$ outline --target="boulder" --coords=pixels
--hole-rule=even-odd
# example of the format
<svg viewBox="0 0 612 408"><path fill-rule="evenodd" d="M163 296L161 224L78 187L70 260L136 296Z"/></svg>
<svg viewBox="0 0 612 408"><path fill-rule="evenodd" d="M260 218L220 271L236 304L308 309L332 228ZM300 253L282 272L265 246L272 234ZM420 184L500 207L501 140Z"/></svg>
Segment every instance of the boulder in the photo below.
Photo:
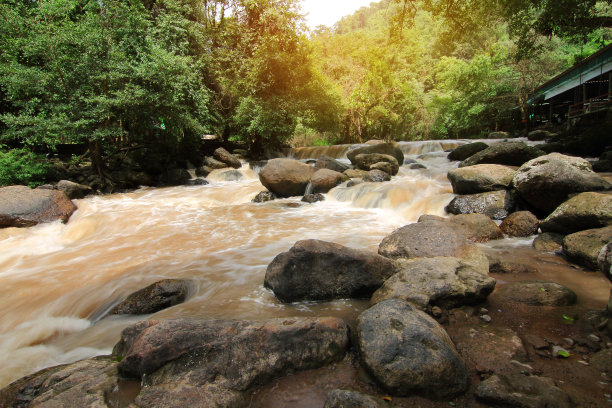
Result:
<svg viewBox="0 0 612 408"><path fill-rule="evenodd" d="M537 269L529 265L521 263L513 262L501 259L489 259L489 272L493 274L518 274L533 273L537 272Z"/></svg>
<svg viewBox="0 0 612 408"><path fill-rule="evenodd" d="M398 162L396 158L390 155L377 153L372 153L368 154L359 154L354 157L354 163L357 168L363 170L368 171L374 169L374 165L381 163L387 163L390 170L391 171L387 171L391 175L396 175L399 170L399 166ZM386 171L386 170L381 169L381 170Z"/></svg>
<svg viewBox="0 0 612 408"><path fill-rule="evenodd" d="M612 348L600 351L596 353L591 357L590 362L593 366L602 372L612 373Z"/></svg>
<svg viewBox="0 0 612 408"><path fill-rule="evenodd" d="M426 169L428 168L424 165L420 163L413 163L409 165L409 169L417 170L420 169Z"/></svg>
<svg viewBox="0 0 612 408"><path fill-rule="evenodd" d="M379 303L361 314L358 319L357 328L358 347L363 364L384 389L396 396L404 396L417 394L436 399L448 399L463 394L469 386L469 374L464 363L458 355L451 340L443 328L432 318L405 301L393 299Z"/></svg>
<svg viewBox="0 0 612 408"><path fill-rule="evenodd" d="M192 179L187 181L186 185L189 186L204 186L209 184L210 183L206 180L199 178L195 179Z"/></svg>
<svg viewBox="0 0 612 408"><path fill-rule="evenodd" d="M90 186L80 184L67 180L61 180L57 183L56 188L57 190L62 191L71 199L80 199L94 192Z"/></svg>
<svg viewBox="0 0 612 408"><path fill-rule="evenodd" d="M339 161L332 158L325 156L323 156L317 160L315 164L315 169L327 169L335 171L341 173L349 169L349 166Z"/></svg>
<svg viewBox="0 0 612 408"><path fill-rule="evenodd" d="M337 186L343 182L350 179L345 175L336 171L327 169L321 169L315 171L311 177L312 191L314 193L326 193L333 188Z"/></svg>
<svg viewBox="0 0 612 408"><path fill-rule="evenodd" d="M197 168L195 171L196 176L199 177L207 177L214 169L211 168L207 166L204 166Z"/></svg>
<svg viewBox="0 0 612 408"><path fill-rule="evenodd" d="M593 170L596 172L606 172L604 173L612 172L612 160L599 160L592 163Z"/></svg>
<svg viewBox="0 0 612 408"><path fill-rule="evenodd" d="M143 387L135 401L136 406L175 407L196 406L205 407L220 406L225 407L246 406L252 387L269 383L272 379L298 371L318 368L344 358L348 345L348 327L341 319L329 318L293 318L275 319L261 322L187 319L142 321L123 330L120 341L113 349L114 358L121 361L118 365L119 373L126 378L136 378L142 381Z"/></svg>
<svg viewBox="0 0 612 408"><path fill-rule="evenodd" d="M493 131L488 134L488 139L506 139L510 137L511 136L509 132L503 131Z"/></svg>
<svg viewBox="0 0 612 408"><path fill-rule="evenodd" d="M557 387L552 379L547 377L527 376L517 373L505 375L494 375L479 384L475 391L475 395L477 399L491 406L496 406L512 408L570 408L575 406L567 395L561 389Z"/></svg>
<svg viewBox="0 0 612 408"><path fill-rule="evenodd" d="M168 187L171 186L175 186L186 185L187 181L191 179L191 175L189 173L186 169L171 169L166 171L159 176L159 185Z"/></svg>
<svg viewBox="0 0 612 408"><path fill-rule="evenodd" d="M304 202L312 204L313 203L318 202L325 201L325 196L322 194L318 193L316 194L307 194L302 197L301 201Z"/></svg>
<svg viewBox="0 0 612 408"><path fill-rule="evenodd" d="M477 165L455 169L448 172L448 179L450 180L454 193L463 195L510 189L515 172L515 170L507 166L492 164L481 164Z"/></svg>
<svg viewBox="0 0 612 408"><path fill-rule="evenodd" d="M184 302L188 295L189 291L189 282L184 280L165 279L154 283L130 295L123 301L110 310L110 314L131 314L135 315L144 314L150 314Z"/></svg>
<svg viewBox="0 0 612 408"><path fill-rule="evenodd" d="M526 201L537 209L547 212L552 212L555 208L568 199L570 194L592 191L598 191L610 189L612 185L592 171L590 163L581 158L567 156L557 153L553 153L531 160L521 166L514 176L513 183L519 195Z"/></svg>
<svg viewBox="0 0 612 408"><path fill-rule="evenodd" d="M389 406L382 399L367 395L358 392L347 390L332 390L327 396L325 403L324 408L383 408Z"/></svg>
<svg viewBox="0 0 612 408"><path fill-rule="evenodd" d="M363 178L366 174L367 176L368 172L363 170L353 169L348 169L343 172L347 177L352 178Z"/></svg>
<svg viewBox="0 0 612 408"><path fill-rule="evenodd" d="M599 270L598 260L601 250L612 241L612 226L603 228L586 230L571 234L566 236L563 241L563 250L565 254L569 259L578 264L592 270Z"/></svg>
<svg viewBox="0 0 612 408"><path fill-rule="evenodd" d="M363 177L363 181L368 182L384 182L392 180L390 174L384 171L376 169L374 169L366 173Z"/></svg>
<svg viewBox="0 0 612 408"><path fill-rule="evenodd" d="M494 220L501 220L505 218L514 211L517 205L516 197L511 191L496 191L484 193L456 196L444 209L451 214L467 214L476 213L483 214Z"/></svg>
<svg viewBox="0 0 612 408"><path fill-rule="evenodd" d="M61 191L42 189L31 189L25 186L9 186L0 188L0 228L11 227L29 227L37 224L59 220L63 222L67 222L73 212L77 209L73 202Z"/></svg>
<svg viewBox="0 0 612 408"><path fill-rule="evenodd" d="M393 163L387 162L378 162L370 166L370 170L380 170L391 175L393 175L397 174L399 170L399 166L395 166Z"/></svg>
<svg viewBox="0 0 612 408"><path fill-rule="evenodd" d="M217 181L240 181L244 179L244 176L242 172L238 170L226 170L214 174L214 179Z"/></svg>
<svg viewBox="0 0 612 408"><path fill-rule="evenodd" d="M262 203L275 200L277 197L272 192L265 190L267 191L262 191L256 195L256 197L251 201L254 203Z"/></svg>
<svg viewBox="0 0 612 408"><path fill-rule="evenodd" d="M237 169L241 168L242 164L240 160L225 149L220 147L215 150L213 154L214 158L225 164L230 167Z"/></svg>
<svg viewBox="0 0 612 408"><path fill-rule="evenodd" d="M292 159L285 159L281 158L269 160L259 173L259 178L262 184L270 191L280 197L302 196L304 194L311 177L316 170L311 166Z"/></svg>
<svg viewBox="0 0 612 408"><path fill-rule="evenodd" d="M503 234L501 230L492 219L483 214L462 214L453 216L449 220L451 224L459 226L465 230L466 237L469 241L476 242L480 242L480 243L503 238Z"/></svg>
<svg viewBox="0 0 612 408"><path fill-rule="evenodd" d="M554 137L558 135L556 134L545 130L540 129L529 132L527 136L528 140L533 141L542 141L553 138Z"/></svg>
<svg viewBox="0 0 612 408"><path fill-rule="evenodd" d="M568 234L584 230L605 227L612 224L612 194L608 194L592 192L587 192L576 195L560 205L540 224L543 231Z"/></svg>
<svg viewBox="0 0 612 408"><path fill-rule="evenodd" d="M558 252L562 251L563 247L563 240L564 236L560 234L552 233L542 233L535 238L532 245L535 250L542 252Z"/></svg>
<svg viewBox="0 0 612 408"><path fill-rule="evenodd" d="M399 272L389 278L373 295L370 304L376 304L388 299L400 299L411 303L421 310L426 311L433 306L437 306L448 309L468 304L474 304L484 301L494 288L496 281L485 272L457 258L449 257L436 257L410 260L401 260L397 261Z"/></svg>
<svg viewBox="0 0 612 408"><path fill-rule="evenodd" d="M470 143L459 146L449 153L447 157L449 161L462 161L485 149L489 147L486 143L480 142L473 142L475 143Z"/></svg>
<svg viewBox="0 0 612 408"><path fill-rule="evenodd" d="M499 294L508 301L512 302L521 303L533 306L564 306L576 304L577 297L575 293L570 289L563 286L557 283L541 281L524 281L506 284L499 289Z"/></svg>
<svg viewBox="0 0 612 408"><path fill-rule="evenodd" d="M598 263L599 269L608 279L612 281L612 243L608 243L600 252L598 256ZM608 312L612 315L612 291L611 293L610 301L608 304Z"/></svg>
<svg viewBox="0 0 612 408"><path fill-rule="evenodd" d="M520 211L511 214L503 220L500 226L501 231L505 234L511 237L528 237L532 235L537 234L539 226L539 220L535 215L528 211Z"/></svg>
<svg viewBox="0 0 612 408"><path fill-rule="evenodd" d="M368 297L383 284L386 279L396 272L396 267L392 261L374 253L348 248L341 245L317 240L304 240L296 243L289 251L277 255L268 266L265 277L264 286L273 290L278 299L284 302L292 302L306 300L324 300L348 298L361 298Z"/></svg>
<svg viewBox="0 0 612 408"><path fill-rule="evenodd" d="M229 167L227 164L221 161L207 155L204 159L204 166L205 166L214 170L217 169L223 169Z"/></svg>
<svg viewBox="0 0 612 408"><path fill-rule="evenodd" d="M404 155L401 149L394 143L377 143L379 144L361 146L351 150L347 152L347 157L351 162L351 163L355 164L355 157L360 154L371 154L376 153L388 155L395 157L398 163L404 163Z"/></svg>
<svg viewBox="0 0 612 408"><path fill-rule="evenodd" d="M492 145L468 158L460 163L459 167L465 167L480 164L498 164L510 166L519 166L528 161L545 154L544 152L537 148L529 146L523 142L505 142Z"/></svg>

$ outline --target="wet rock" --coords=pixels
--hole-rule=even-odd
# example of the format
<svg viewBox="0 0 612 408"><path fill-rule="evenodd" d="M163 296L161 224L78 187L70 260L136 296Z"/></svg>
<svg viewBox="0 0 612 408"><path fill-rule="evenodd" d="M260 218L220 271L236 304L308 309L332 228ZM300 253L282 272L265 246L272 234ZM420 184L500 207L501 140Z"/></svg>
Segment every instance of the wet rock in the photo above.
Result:
<svg viewBox="0 0 612 408"><path fill-rule="evenodd" d="M389 278L373 295L370 304L376 304L388 299L399 299L407 301L424 311L433 306L443 307L447 309L467 304L474 304L484 301L494 288L496 281L481 270L457 258L449 257L435 257L410 260L403 260L397 261L399 272Z"/></svg>
<svg viewBox="0 0 612 408"><path fill-rule="evenodd" d="M304 202L312 204L313 203L318 202L325 201L325 196L322 194L318 193L316 194L307 194L302 197L301 201Z"/></svg>
<svg viewBox="0 0 612 408"><path fill-rule="evenodd" d="M510 189L511 184L516 170L506 166L493 164L480 164L477 165L455 169L448 172L448 179L450 180L454 193L463 195Z"/></svg>
<svg viewBox="0 0 612 408"><path fill-rule="evenodd" d="M549 348L549 344L547 341L540 337L533 335L526 335L525 338L525 342L535 350L542 350L547 349Z"/></svg>
<svg viewBox="0 0 612 408"><path fill-rule="evenodd" d="M537 233L539 226L539 220L535 215L528 211L521 211L510 214L501 224L500 227L503 233L511 237L528 237Z"/></svg>
<svg viewBox="0 0 612 408"><path fill-rule="evenodd" d="M473 155L460 163L459 167L465 167L480 164L498 164L510 166L521 166L526 162L540 156L546 154L537 148L529 146L523 142L506 142L493 145Z"/></svg>
<svg viewBox="0 0 612 408"><path fill-rule="evenodd" d="M488 135L488 139L506 139L512 136L511 135L509 132L503 131L493 131L495 132L490 132Z"/></svg>
<svg viewBox="0 0 612 408"><path fill-rule="evenodd" d="M564 202L560 205L542 222L541 227L543 231L568 234L584 230L605 227L612 224L612 194L599 193L593 192L585 192L577 195Z"/></svg>
<svg viewBox="0 0 612 408"><path fill-rule="evenodd" d="M207 177L214 169L211 168L207 166L204 166L197 168L195 171L196 176L199 177Z"/></svg>
<svg viewBox="0 0 612 408"><path fill-rule="evenodd" d="M566 236L563 241L563 251L569 259L576 263L592 270L599 270L598 260L600 253L605 246L612 242L612 226L603 228L586 230L571 234Z"/></svg>
<svg viewBox="0 0 612 408"><path fill-rule="evenodd" d="M349 178L345 175L336 171L331 170L327 169L319 169L312 175L311 180L313 191L313 193L326 193L333 188L337 186L343 182L348 180Z"/></svg>
<svg viewBox="0 0 612 408"><path fill-rule="evenodd" d="M353 391L347 390L334 390L328 394L325 403L324 408L383 408L388 406L384 401L378 398Z"/></svg>
<svg viewBox="0 0 612 408"><path fill-rule="evenodd" d="M606 349L596 353L592 356L590 360L590 364L599 370L608 373L612 373L612 349Z"/></svg>
<svg viewBox="0 0 612 408"><path fill-rule="evenodd" d="M166 171L159 176L159 185L168 187L171 186L176 186L185 185L191 179L191 175L189 173L186 169L171 169Z"/></svg>
<svg viewBox="0 0 612 408"><path fill-rule="evenodd" d="M555 208L568 199L570 194L592 191L598 191L610 189L612 185L591 170L591 164L582 158L567 156L557 153L552 153L547 155L531 160L520 167L514 176L513 183L518 193L523 199L536 208L551 213Z"/></svg>
<svg viewBox="0 0 612 408"><path fill-rule="evenodd" d="M608 243L605 247L603 247L598 256L598 265L599 269L608 279L612 281L612 243ZM608 312L612 313L612 291L611 296L608 305Z"/></svg>
<svg viewBox="0 0 612 408"><path fill-rule="evenodd" d="M535 250L542 252L558 252L562 251L563 241L564 235L560 234L550 233L542 233L535 238L532 245Z"/></svg>
<svg viewBox="0 0 612 408"><path fill-rule="evenodd" d="M275 378L298 371L318 368L344 358L348 344L348 327L342 320L335 318L285 318L260 322L180 319L173 320L143 321L123 330L120 341L113 350L113 355L121 361L118 366L120 374L128 378L137 378L142 380L144 386L135 401L136 406L174 407L197 406L205 407L212 406L226 407L246 406L249 391L256 386L265 384Z"/></svg>
<svg viewBox="0 0 612 408"><path fill-rule="evenodd" d="M467 214L476 213L483 214L494 220L502 220L512 213L516 207L516 197L512 192L506 191L496 191L492 192L469 195L457 196L444 208L449 214Z"/></svg>
<svg viewBox="0 0 612 408"><path fill-rule="evenodd" d="M259 173L259 178L262 184L270 191L280 197L302 196L304 194L311 177L316 170L312 167L296 160L288 159L271 159Z"/></svg>
<svg viewBox="0 0 612 408"><path fill-rule="evenodd" d="M489 272L497 274L519 274L532 273L536 272L536 269L528 265L523 264L519 263L511 262L504 260L490 260Z"/></svg>
<svg viewBox="0 0 612 408"><path fill-rule="evenodd" d="M399 171L399 167L398 160L393 156L387 154L373 153L368 154L359 154L354 157L353 162L357 168L363 170L368 171L376 168L375 165L381 163L386 163L389 165L384 167L384 169L379 169L387 172L392 175L396 175ZM388 168L390 171L385 170Z"/></svg>
<svg viewBox="0 0 612 408"><path fill-rule="evenodd" d="M348 169L343 172L347 177L352 178L363 178L368 172L366 171L354 169Z"/></svg>
<svg viewBox="0 0 612 408"><path fill-rule="evenodd" d="M451 398L464 393L469 385L469 375L464 363L458 355L450 338L441 326L433 319L407 302L391 299L380 303L367 310L359 316L357 327L358 346L363 364L378 382L393 395L402 396L410 395L414 393L437 399Z"/></svg>
<svg viewBox="0 0 612 408"><path fill-rule="evenodd" d="M214 158L225 164L230 167L237 169L241 168L242 164L240 160L225 149L221 147L215 150L213 154Z"/></svg>
<svg viewBox="0 0 612 408"><path fill-rule="evenodd" d="M355 164L355 157L360 154L371 154L375 153L389 155L394 157L397 161L397 163L404 163L404 155L401 149L394 143L378 143L380 144L370 145L358 147L347 152L347 157L351 162L351 163Z"/></svg>
<svg viewBox="0 0 612 408"><path fill-rule="evenodd" d="M486 143L480 142L476 142L474 143L470 143L459 146L456 148L447 156L450 161L462 161L485 149L489 147Z"/></svg>
<svg viewBox="0 0 612 408"><path fill-rule="evenodd" d="M409 165L409 169L415 170L422 169L426 169L428 168L424 165L419 163L414 163Z"/></svg>
<svg viewBox="0 0 612 408"><path fill-rule="evenodd" d="M551 407L560 408L570 408L575 406L564 392L555 385L552 379L544 377L530 376L526 376L519 374L510 374L508 375L495 375L480 383L476 389L475 395L478 400L493 406L500 406L512 408L547 408Z"/></svg>
<svg viewBox="0 0 612 408"><path fill-rule="evenodd" d="M238 170L227 170L220 172L216 173L214 177L218 181L240 181L244 179L244 175Z"/></svg>
<svg viewBox="0 0 612 408"><path fill-rule="evenodd" d="M61 180L56 184L56 189L62 191L71 199L80 199L94 192L90 186L80 184L67 180Z"/></svg>
<svg viewBox="0 0 612 408"><path fill-rule="evenodd" d="M545 130L540 129L529 132L527 136L528 140L533 141L541 141L549 139L558 135L555 133L553 133Z"/></svg>
<svg viewBox="0 0 612 408"><path fill-rule="evenodd" d="M256 195L256 197L251 201L254 203L262 203L275 200L276 196L272 192L265 190L267 191L262 191Z"/></svg>
<svg viewBox="0 0 612 408"><path fill-rule="evenodd" d="M385 162L378 162L370 166L370 170L380 170L388 174L393 175L397 174L399 170L399 166L396 167L393 163Z"/></svg>
<svg viewBox="0 0 612 408"><path fill-rule="evenodd" d="M327 169L335 171L341 173L349 169L349 166L339 161L332 158L325 156L323 156L317 160L315 164L315 169Z"/></svg>
<svg viewBox="0 0 612 408"><path fill-rule="evenodd" d="M305 300L325 300L347 298L361 298L368 297L383 284L386 279L396 272L396 267L392 261L374 253L348 248L341 245L317 240L304 240L296 243L289 251L277 255L267 268L264 285L273 290L278 299L284 302L291 302Z"/></svg>
<svg viewBox="0 0 612 408"><path fill-rule="evenodd" d="M483 214L463 214L459 215L455 215L449 219L450 223L462 227L466 232L466 238L471 241L480 243L503 238L503 234L501 230L492 219Z"/></svg>
<svg viewBox="0 0 612 408"><path fill-rule="evenodd" d="M525 281L523 282L515 282L502 286L499 290L500 295L508 301L521 303L534 306L565 306L574 304L577 300L577 296L572 290L557 283L541 281Z"/></svg>
<svg viewBox="0 0 612 408"><path fill-rule="evenodd" d="M0 228L11 227L29 227L40 223L51 222L58 220L66 222L77 208L64 192L60 191L41 189L31 189L25 186L10 186L0 188Z"/></svg>
<svg viewBox="0 0 612 408"><path fill-rule="evenodd" d="M0 391L0 406L7 408L42 407L106 407L107 396L117 384L117 364L108 357L97 357L92 359L79 361L75 363L48 368L14 382Z"/></svg>
<svg viewBox="0 0 612 408"><path fill-rule="evenodd" d="M167 279L156 282L149 286L131 294L127 298L112 309L109 314L150 314L184 302L189 292L189 282L184 280L179 280Z"/></svg>
<svg viewBox="0 0 612 408"><path fill-rule="evenodd" d="M208 185L209 183L209 182L203 179L198 178L196 179L192 179L187 181L186 185L189 186L201 186Z"/></svg>
<svg viewBox="0 0 612 408"><path fill-rule="evenodd" d="M363 181L366 182L384 182L389 181L391 180L391 176L387 173L381 170L380 170L375 169L368 172L363 177Z"/></svg>
<svg viewBox="0 0 612 408"><path fill-rule="evenodd" d="M229 167L227 164L221 161L207 155L204 159L204 164L205 166L214 170L217 169L223 169Z"/></svg>
<svg viewBox="0 0 612 408"><path fill-rule="evenodd" d="M607 172L612 172L612 160L599 160L592 163L593 170L596 172L604 172L609 173Z"/></svg>

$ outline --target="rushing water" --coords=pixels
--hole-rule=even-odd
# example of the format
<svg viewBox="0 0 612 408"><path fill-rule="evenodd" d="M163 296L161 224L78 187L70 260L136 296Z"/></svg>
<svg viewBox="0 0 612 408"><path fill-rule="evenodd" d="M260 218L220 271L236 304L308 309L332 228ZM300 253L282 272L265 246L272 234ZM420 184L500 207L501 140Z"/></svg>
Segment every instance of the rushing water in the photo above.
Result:
<svg viewBox="0 0 612 408"><path fill-rule="evenodd" d="M425 165L427 169L411 170L404 166L391 182L382 184L366 183L349 188L341 186L328 193L326 201L310 205L301 203L298 197L254 205L250 200L263 189L253 169L241 169L241 181L226 181L222 170L209 175L210 185L159 189L145 188L131 193L92 197L76 201L78 209L67 224L53 223L25 229L0 229L0 352L4 357L0 369L0 388L18 378L45 367L109 353L125 327L145 317L117 316L101 318L111 307L131 293L161 279L176 278L193 280L193 292L185 303L155 314L155 318L192 316L202 318L258 319L294 315L334 315L351 319L367 305L365 301L344 301L282 305L262 286L266 267L277 254L287 250L298 240L313 238L336 242L351 247L375 251L380 241L396 228L417 220L421 214L444 215L444 206L454 197L445 173L456 165L446 160L444 151L462 142L417 142L400 144L407 156ZM325 148L304 148L293 153L298 158L316 158L323 154L344 159L349 146ZM591 282L590 296L597 304L605 302L608 288L602 277L579 278ZM528 247L531 242L506 240L495 245Z"/></svg>

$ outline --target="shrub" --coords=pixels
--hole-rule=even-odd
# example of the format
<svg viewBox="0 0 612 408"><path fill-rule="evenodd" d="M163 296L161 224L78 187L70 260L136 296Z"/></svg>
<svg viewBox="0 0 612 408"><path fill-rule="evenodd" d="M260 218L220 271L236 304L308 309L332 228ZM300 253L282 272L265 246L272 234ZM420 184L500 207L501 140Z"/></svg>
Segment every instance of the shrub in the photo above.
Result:
<svg viewBox="0 0 612 408"><path fill-rule="evenodd" d="M18 184L26 185L33 187L44 184L49 167L48 163L43 156L35 154L24 149L13 149L6 151L0 151L0 186L4 186Z"/></svg>

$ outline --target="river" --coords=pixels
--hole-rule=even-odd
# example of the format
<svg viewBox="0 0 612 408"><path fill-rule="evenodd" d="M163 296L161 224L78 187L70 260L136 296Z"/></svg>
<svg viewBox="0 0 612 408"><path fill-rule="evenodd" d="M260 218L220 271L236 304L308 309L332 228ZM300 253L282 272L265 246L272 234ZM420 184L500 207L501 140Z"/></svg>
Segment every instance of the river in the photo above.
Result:
<svg viewBox="0 0 612 408"><path fill-rule="evenodd" d="M250 202L262 188L257 176L257 169L244 168L240 170L242 181L224 181L223 171L215 171L207 178L211 183L206 186L162 188L143 188L130 193L95 196L75 201L78 209L67 224L53 223L25 229L0 229L0 352L4 357L0 369L0 388L16 379L46 367L110 353L123 328L147 316L116 316L101 318L111 307L131 293L163 278L188 279L193 282L192 292L185 303L155 314L155 318L185 317L243 319L261 319L285 316L334 315L351 320L367 306L365 301L342 301L282 305L262 286L266 267L278 253L288 250L297 240L314 238L335 242L351 247L376 251L381 240L395 229L417 220L421 214L445 215L444 206L454 197L445 173L458 164L447 161L445 151L463 141L400 143L405 155L424 165L426 169L413 170L404 165L390 183L378 184L366 183L349 188L341 186L327 194L326 201L313 204L301 203L299 197L260 204ZM582 286L576 292L588 294L587 306L600 307L607 301L609 284L597 274L580 272L556 261L550 261L561 280ZM297 159L315 158L325 154L344 160L349 146L298 149L294 154ZM506 239L488 245L489 250L512 251L518 248L527 252L532 241Z"/></svg>

